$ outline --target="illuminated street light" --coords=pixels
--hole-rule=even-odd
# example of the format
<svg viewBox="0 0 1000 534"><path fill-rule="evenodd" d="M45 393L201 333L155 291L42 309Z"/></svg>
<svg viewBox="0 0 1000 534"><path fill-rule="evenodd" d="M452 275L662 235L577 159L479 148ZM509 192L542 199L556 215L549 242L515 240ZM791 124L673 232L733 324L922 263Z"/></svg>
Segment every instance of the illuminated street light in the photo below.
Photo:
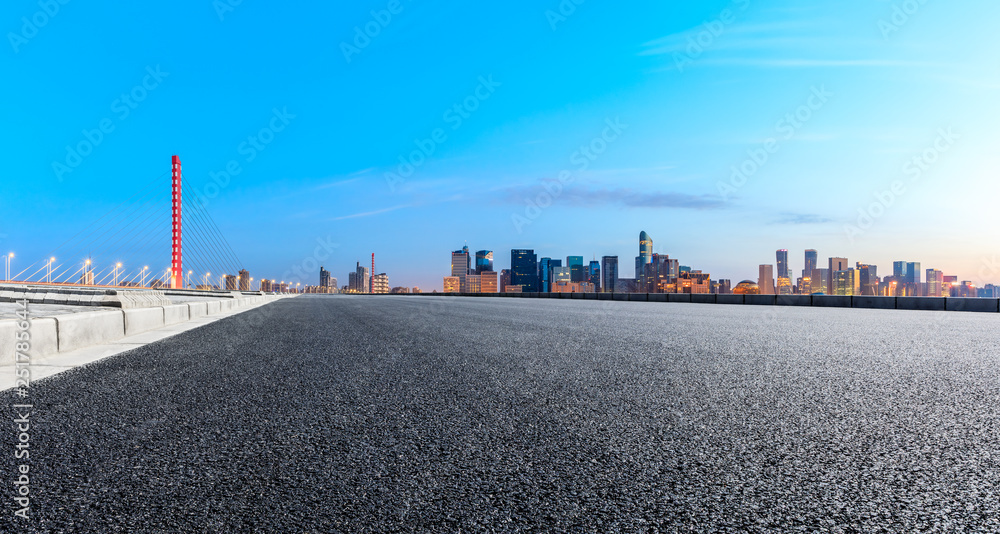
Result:
<svg viewBox="0 0 1000 534"><path fill-rule="evenodd" d="M6 275L5 280L9 281L10 279L10 266L11 260L14 256L14 252L10 252L5 258L6 262Z"/></svg>

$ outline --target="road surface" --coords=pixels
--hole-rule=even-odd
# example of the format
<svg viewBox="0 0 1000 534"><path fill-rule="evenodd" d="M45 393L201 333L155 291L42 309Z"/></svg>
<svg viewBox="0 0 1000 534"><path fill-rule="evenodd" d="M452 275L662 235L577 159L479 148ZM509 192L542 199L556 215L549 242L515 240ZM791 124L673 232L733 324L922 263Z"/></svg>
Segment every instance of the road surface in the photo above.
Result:
<svg viewBox="0 0 1000 534"><path fill-rule="evenodd" d="M43 381L32 389L31 519L13 519L12 485L1 530L107 532L622 532L953 531L1000 530L1000 315L961 313L489 298L307 296L284 300ZM14 425L9 425L4 467L14 480Z"/></svg>

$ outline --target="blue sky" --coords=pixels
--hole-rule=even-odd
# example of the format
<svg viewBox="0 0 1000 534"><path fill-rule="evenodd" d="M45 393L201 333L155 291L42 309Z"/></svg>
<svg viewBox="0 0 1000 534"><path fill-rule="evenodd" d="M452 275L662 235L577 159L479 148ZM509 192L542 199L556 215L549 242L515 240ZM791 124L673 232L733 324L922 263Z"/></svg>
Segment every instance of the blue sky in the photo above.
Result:
<svg viewBox="0 0 1000 534"><path fill-rule="evenodd" d="M787 247L797 274L804 248L879 265L879 274L891 273L892 260L911 260L979 283L1000 282L997 244L995 113L1000 84L1000 44L992 36L1000 5L984 1L855 1L805 6L793 1L609 2L514 1L467 6L425 1L282 4L201 0L158 5L71 1L42 18L38 2L16 0L3 7L7 47L2 53L6 162L0 217L0 248L16 251L15 271L36 261L168 170L171 154L182 156L187 184L209 197L209 211L254 277L290 278L320 262L345 284L348 270L374 252L392 284L439 289L455 248L496 250L498 268L507 268L510 248L533 248L543 257L620 255L623 276L630 276L640 229L650 233L656 250L723 279L755 278L759 263L774 263L774 250ZM68 173L67 146L76 146L103 123L111 131ZM170 263L164 250L126 263ZM142 95L142 102L123 103L122 93ZM234 164L240 172L228 179L219 173ZM27 29L21 17L45 23ZM401 159L420 163L401 170Z"/></svg>

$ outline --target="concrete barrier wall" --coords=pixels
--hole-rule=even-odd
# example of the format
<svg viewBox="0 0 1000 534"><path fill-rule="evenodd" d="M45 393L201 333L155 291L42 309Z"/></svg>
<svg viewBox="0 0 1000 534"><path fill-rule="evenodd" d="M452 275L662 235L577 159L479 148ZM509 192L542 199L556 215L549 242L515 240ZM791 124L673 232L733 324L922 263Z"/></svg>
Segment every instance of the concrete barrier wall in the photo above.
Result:
<svg viewBox="0 0 1000 534"><path fill-rule="evenodd" d="M744 296L744 304L751 305L774 305L776 302L776 295L753 295L749 294Z"/></svg>
<svg viewBox="0 0 1000 534"><path fill-rule="evenodd" d="M30 337L28 353L31 359L47 356L58 352L57 327L54 318L33 318L29 328ZM18 320L0 320L0 339L5 340L0 345L0 365L8 365L13 366L15 362L17 343L17 334L22 331L18 328Z"/></svg>
<svg viewBox="0 0 1000 534"><path fill-rule="evenodd" d="M207 309L207 315L214 315L219 314L222 310L221 301L208 301L205 302Z"/></svg>
<svg viewBox="0 0 1000 534"><path fill-rule="evenodd" d="M170 325L184 322L190 319L190 308L185 304L179 304L175 305L165 306L162 308L164 317L164 325Z"/></svg>
<svg viewBox="0 0 1000 534"><path fill-rule="evenodd" d="M125 323L123 311L98 311L68 314L55 317L58 331L58 352L64 352L94 345L107 343L118 340L125 336Z"/></svg>
<svg viewBox="0 0 1000 534"><path fill-rule="evenodd" d="M125 323L125 335L132 335L160 328L164 326L164 311L162 307L157 307L153 308L136 308L123 310Z"/></svg>
<svg viewBox="0 0 1000 534"><path fill-rule="evenodd" d="M896 297L868 296L854 296L852 304L855 308L891 309L896 309Z"/></svg>
<svg viewBox="0 0 1000 534"><path fill-rule="evenodd" d="M852 307L852 296L834 295L812 295L812 305L818 307Z"/></svg>
<svg viewBox="0 0 1000 534"><path fill-rule="evenodd" d="M189 308L189 317L192 319L205 316L208 314L207 310L207 306L205 302L192 302L186 304Z"/></svg>
<svg viewBox="0 0 1000 534"><path fill-rule="evenodd" d="M915 310L960 311L1000 313L1000 299L986 298L905 297L855 296L829 295L756 295L708 294L588 293L590 294L558 294L563 298L567 298L627 301L712 303L736 305L765 305L857 308ZM541 294L530 294L538 297L558 298L555 294ZM425 294L417 294L419 296L443 296L443 294ZM513 293L500 296L529 296Z"/></svg>
<svg viewBox="0 0 1000 534"><path fill-rule="evenodd" d="M812 295L776 295L775 304L781 306L812 306Z"/></svg>
<svg viewBox="0 0 1000 534"><path fill-rule="evenodd" d="M920 310L945 310L945 298L941 297L899 297L897 300L897 309Z"/></svg>

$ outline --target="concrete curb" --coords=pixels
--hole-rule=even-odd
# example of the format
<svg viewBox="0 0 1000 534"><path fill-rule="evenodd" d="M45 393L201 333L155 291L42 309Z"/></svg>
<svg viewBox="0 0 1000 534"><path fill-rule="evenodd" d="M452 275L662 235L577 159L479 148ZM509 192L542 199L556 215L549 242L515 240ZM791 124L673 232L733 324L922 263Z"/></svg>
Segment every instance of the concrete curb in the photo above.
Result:
<svg viewBox="0 0 1000 534"><path fill-rule="evenodd" d="M55 316L31 316L31 307L29 303L30 329L30 346L29 353L33 362L57 354L114 342L126 337L159 329L165 326L180 324L195 319L265 304L288 297L284 296L269 295L226 299L140 308L127 308L115 310L87 311ZM0 367L13 366L16 356L16 335L19 331L17 319L0 320Z"/></svg>

